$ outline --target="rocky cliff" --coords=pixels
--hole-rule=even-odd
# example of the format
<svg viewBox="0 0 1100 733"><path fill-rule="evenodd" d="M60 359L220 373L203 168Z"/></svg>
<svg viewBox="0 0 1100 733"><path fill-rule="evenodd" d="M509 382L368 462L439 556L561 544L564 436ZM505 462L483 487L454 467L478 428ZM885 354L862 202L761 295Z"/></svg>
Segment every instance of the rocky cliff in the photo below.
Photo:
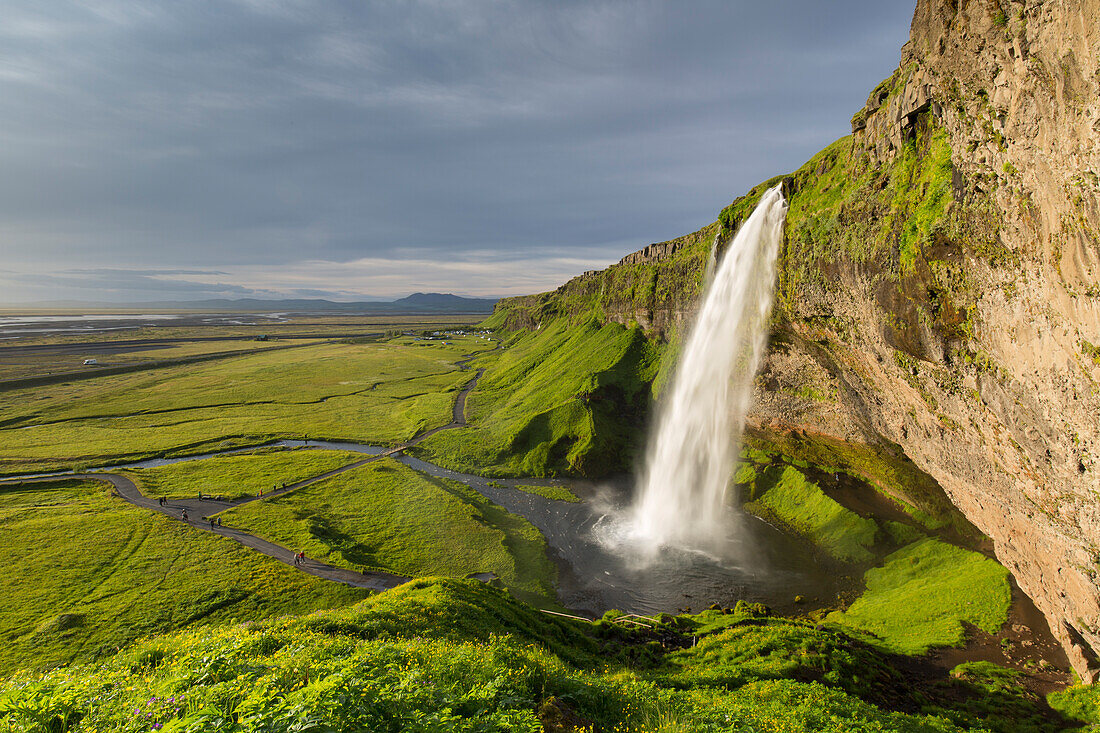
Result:
<svg viewBox="0 0 1100 733"><path fill-rule="evenodd" d="M1081 677L1095 682L1100 662L1100 288L1100 0L919 0L898 70L875 89L852 121L853 135L832 145L784 180L790 203L770 357L758 381L757 407L749 420L757 435L780 441L793 434L902 453L941 485L955 505L994 542L995 553L1047 617ZM650 246L607 270L578 277L552 293L503 301L497 314L512 327L533 327L545 319L593 311L605 319L641 325L657 338L671 338L692 312L717 233L718 247L749 213L769 180L726 208L716 223L673 242Z"/></svg>

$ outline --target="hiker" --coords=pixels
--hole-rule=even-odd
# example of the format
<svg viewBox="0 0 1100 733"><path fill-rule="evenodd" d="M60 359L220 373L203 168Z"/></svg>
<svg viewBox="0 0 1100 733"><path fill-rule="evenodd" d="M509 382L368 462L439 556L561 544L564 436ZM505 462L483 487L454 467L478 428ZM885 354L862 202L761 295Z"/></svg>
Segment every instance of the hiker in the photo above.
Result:
<svg viewBox="0 0 1100 733"><path fill-rule="evenodd" d="M220 527L222 526L222 521L220 516L218 517L217 518L217 526Z"/></svg>
<svg viewBox="0 0 1100 733"><path fill-rule="evenodd" d="M185 508L182 512L182 520L186 522L186 521L190 520L187 512Z"/></svg>
<svg viewBox="0 0 1100 733"><path fill-rule="evenodd" d="M213 529L215 526L215 518L213 517L209 517L210 528Z"/></svg>
<svg viewBox="0 0 1100 733"><path fill-rule="evenodd" d="M259 489L258 498L262 498L263 494L262 489L263 488Z"/></svg>
<svg viewBox="0 0 1100 733"><path fill-rule="evenodd" d="M300 551L296 551L294 554L294 565L297 566L300 564Z"/></svg>

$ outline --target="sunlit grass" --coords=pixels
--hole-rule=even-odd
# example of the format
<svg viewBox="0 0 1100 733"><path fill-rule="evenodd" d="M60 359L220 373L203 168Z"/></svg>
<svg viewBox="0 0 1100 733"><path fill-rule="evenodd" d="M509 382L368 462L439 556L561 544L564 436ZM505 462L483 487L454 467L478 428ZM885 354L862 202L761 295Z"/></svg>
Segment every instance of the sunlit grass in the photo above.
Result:
<svg viewBox="0 0 1100 733"><path fill-rule="evenodd" d="M419 455L442 465L492 476L542 476L564 474L603 475L630 467L639 431L623 419L634 414L639 421L649 408L650 386L659 365L659 346L645 338L640 329L590 321L573 325L561 318L540 330L516 336L505 351L487 358L485 374L467 401L468 428L436 434L418 448Z"/></svg>
<svg viewBox="0 0 1100 733"><path fill-rule="evenodd" d="M1011 599L1007 570L996 562L979 554L932 539L925 539L908 546L888 556L882 566L868 571L865 576L867 590L847 611L831 614L828 619L843 626L876 635L885 648L908 654L919 654L934 646L957 646L965 639L964 621L993 634L1005 623Z"/></svg>
<svg viewBox="0 0 1100 733"><path fill-rule="evenodd" d="M9 556L0 566L0 636L0 675L25 664L38 665L97 658L141 636L177 629L200 622L263 618L349 603L363 598L364 592L308 576L229 540L211 535L111 498L106 483L73 481L0 487L0 544Z"/></svg>
<svg viewBox="0 0 1100 733"><path fill-rule="evenodd" d="M443 575L462 577L473 572L494 572L510 589L532 596L552 597L556 570L547 557L544 537L526 520L505 511L465 485L419 473L392 459L383 459L288 494L221 513L223 522L334 565L355 569L381 569L408 576Z"/></svg>
<svg viewBox="0 0 1100 733"><path fill-rule="evenodd" d="M174 498L195 498L201 493L205 495L219 495L229 499L256 495L262 490L270 490L283 484L292 484L369 457L356 452L313 449L279 450L262 449L256 452L222 456L130 471L146 496Z"/></svg>

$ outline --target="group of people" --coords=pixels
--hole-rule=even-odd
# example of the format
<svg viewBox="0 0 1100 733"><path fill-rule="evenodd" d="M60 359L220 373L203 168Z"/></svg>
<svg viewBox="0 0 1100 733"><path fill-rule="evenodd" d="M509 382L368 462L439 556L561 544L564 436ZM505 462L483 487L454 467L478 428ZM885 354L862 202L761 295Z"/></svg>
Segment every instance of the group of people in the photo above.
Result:
<svg viewBox="0 0 1100 733"><path fill-rule="evenodd" d="M202 517L203 520L208 521L211 529L222 526L222 522L221 517L211 517ZM302 566L306 560L305 551L299 551L294 554L294 566ZM181 511L181 519L185 522L189 522L189 515L186 508ZM159 497L157 503L161 506L167 506L167 499L164 497ZM263 493L261 488L259 495L262 497ZM283 488L287 487L285 483L281 487ZM278 484L273 488L278 489ZM200 499L204 497L200 493Z"/></svg>
<svg viewBox="0 0 1100 733"><path fill-rule="evenodd" d="M275 483L272 488L272 491L277 491L281 489L284 489L288 486L285 482L280 485ZM257 498L263 498L263 489L261 488L258 492Z"/></svg>

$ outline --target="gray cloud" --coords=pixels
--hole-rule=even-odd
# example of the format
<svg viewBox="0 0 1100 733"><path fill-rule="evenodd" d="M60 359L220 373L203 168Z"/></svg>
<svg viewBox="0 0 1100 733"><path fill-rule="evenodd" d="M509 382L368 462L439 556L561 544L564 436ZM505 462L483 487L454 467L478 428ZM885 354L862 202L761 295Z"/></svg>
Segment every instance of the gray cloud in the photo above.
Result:
<svg viewBox="0 0 1100 733"><path fill-rule="evenodd" d="M652 241L687 232L713 219L719 208L757 181L793 168L846 131L848 119L874 84L893 70L911 12L909 4L865 0L752 2L561 1L551 2L259 2L184 3L103 1L93 4L7 0L0 40L0 251L5 265L40 276L57 267L180 270L218 269L232 278L306 261L338 263L370 258L425 260L574 258L596 266ZM351 293L349 283L333 282L331 290L283 279L280 292L302 289ZM469 293L502 293L508 283L472 280L463 284ZM391 278L392 295L408 291Z"/></svg>

